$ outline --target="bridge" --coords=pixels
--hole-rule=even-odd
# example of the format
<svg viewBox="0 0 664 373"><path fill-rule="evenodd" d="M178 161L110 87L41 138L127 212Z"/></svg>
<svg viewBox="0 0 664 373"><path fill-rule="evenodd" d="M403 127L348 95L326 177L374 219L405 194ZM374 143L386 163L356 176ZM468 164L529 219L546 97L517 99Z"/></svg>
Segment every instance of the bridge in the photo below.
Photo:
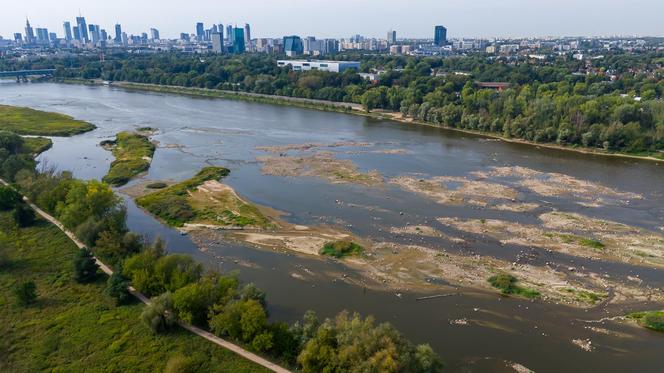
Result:
<svg viewBox="0 0 664 373"><path fill-rule="evenodd" d="M55 73L56 69L37 69L35 70L28 70L6 71L0 71L0 78L16 77L17 82L23 81L27 81L29 76L51 76Z"/></svg>

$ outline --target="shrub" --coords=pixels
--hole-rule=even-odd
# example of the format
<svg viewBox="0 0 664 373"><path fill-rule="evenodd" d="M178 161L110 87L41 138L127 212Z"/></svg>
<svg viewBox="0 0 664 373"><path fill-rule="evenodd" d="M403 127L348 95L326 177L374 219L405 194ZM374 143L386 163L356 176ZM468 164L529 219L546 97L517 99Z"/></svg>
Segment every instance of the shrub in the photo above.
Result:
<svg viewBox="0 0 664 373"><path fill-rule="evenodd" d="M176 355L169 359L164 370L164 373L194 373L199 371L199 365L194 359L180 355Z"/></svg>
<svg viewBox="0 0 664 373"><path fill-rule="evenodd" d="M74 259L74 276L76 281L80 283L88 283L93 281L96 279L97 273L99 266L96 262L91 252L88 249L84 248L79 250Z"/></svg>
<svg viewBox="0 0 664 373"><path fill-rule="evenodd" d="M130 284L129 280L120 274L116 272L109 277L105 291L106 294L114 299L117 305L122 305L127 304L131 300L132 296L128 288Z"/></svg>
<svg viewBox="0 0 664 373"><path fill-rule="evenodd" d="M35 219L35 213L32 208L27 205L23 203L18 203L13 212L13 218L18 227L24 228L30 226L34 223Z"/></svg>
<svg viewBox="0 0 664 373"><path fill-rule="evenodd" d="M512 275L506 274L499 274L492 277L488 280L491 285L496 288L500 289L502 293L507 295L512 294L519 295L528 298L540 298L540 293L534 290L520 287L517 285L518 279Z"/></svg>
<svg viewBox="0 0 664 373"><path fill-rule="evenodd" d="M146 325L155 333L160 333L168 331L172 326L176 324L176 320L175 315L172 310L172 300L171 293L167 292L157 297L152 298L150 305L146 306L140 317Z"/></svg>
<svg viewBox="0 0 664 373"><path fill-rule="evenodd" d="M20 194L12 188L8 186L0 185L0 211L5 211L13 209L20 202L21 198Z"/></svg>
<svg viewBox="0 0 664 373"><path fill-rule="evenodd" d="M35 283L32 281L28 281L26 282L22 282L15 285L12 291L16 299L17 304L22 306L26 306L34 302L37 296Z"/></svg>
<svg viewBox="0 0 664 373"><path fill-rule="evenodd" d="M151 189L162 189L167 187L168 186L166 183L162 182L154 182L156 183L151 183L146 185L146 188Z"/></svg>
<svg viewBox="0 0 664 373"><path fill-rule="evenodd" d="M356 255L360 255L364 250L361 246L355 243L350 241L338 241L330 242L326 243L323 248L319 254L331 256L337 258L343 258L347 256Z"/></svg>

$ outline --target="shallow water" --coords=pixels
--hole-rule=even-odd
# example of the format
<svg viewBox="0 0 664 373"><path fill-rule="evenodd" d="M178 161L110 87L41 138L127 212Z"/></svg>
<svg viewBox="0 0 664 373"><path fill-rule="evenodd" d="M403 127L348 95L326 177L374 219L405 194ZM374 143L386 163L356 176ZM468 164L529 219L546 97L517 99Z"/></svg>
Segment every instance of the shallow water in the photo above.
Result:
<svg viewBox="0 0 664 373"><path fill-rule="evenodd" d="M147 126L160 129L153 139L161 143L146 179L159 180L180 180L194 175L202 166L215 165L231 168L232 174L224 180L248 200L288 213L284 218L295 224L340 224L358 235L377 239L394 240L389 227L426 223L452 235L454 231L435 222L436 217L497 218L532 224L542 210L526 213L479 210L466 205L441 205L392 185L380 187L335 184L319 179L264 176L255 157L269 155L255 147L306 143L369 142L372 148L343 147L331 149L338 158L351 159L361 171L378 170L386 179L407 174L430 176L462 176L494 166L522 166L540 171L562 173L624 191L642 194L645 198L628 204L587 209L567 199L543 197L521 190L524 201L546 202L545 208L576 212L658 231L664 224L664 165L627 159L593 156L486 140L480 137L443 130L364 118L350 115L252 103L124 91L115 88L48 84L18 84L4 81L0 85L0 103L18 105L68 114L99 126L96 131L70 138L54 138L54 147L40 157L41 161L72 171L79 178L102 178L113 157L97 145L122 130ZM391 321L413 341L431 343L454 371L495 371L504 367L503 360L514 361L538 372L571 371L659 371L663 362L664 335L625 325L609 324L602 326L631 335L631 339L593 332L578 320L605 316L602 309L581 311L562 306L502 297L494 293L460 290L461 295L418 302L420 294L371 291L336 280L344 274L354 278L358 275L337 263L227 244L213 245L203 254L190 240L153 219L127 200L130 228L147 236L165 238L171 251L188 252L211 267L225 271L239 269L244 281L252 281L268 292L272 318L293 321L309 308L329 317L343 308L375 315L379 321ZM582 259L541 251L535 263L554 262L565 265L571 261L590 270L615 276L639 275L647 285L664 287L662 271L628 265ZM474 252L513 261L523 248L499 245L491 240L478 238L471 241ZM587 353L572 344L570 340L590 338L596 350ZM431 245L465 253L467 249L432 239L423 240ZM405 154L381 154L355 151L403 149ZM451 320L468 318L469 326L452 325ZM382 208L372 212L350 204ZM292 272L304 276L304 280L291 277Z"/></svg>

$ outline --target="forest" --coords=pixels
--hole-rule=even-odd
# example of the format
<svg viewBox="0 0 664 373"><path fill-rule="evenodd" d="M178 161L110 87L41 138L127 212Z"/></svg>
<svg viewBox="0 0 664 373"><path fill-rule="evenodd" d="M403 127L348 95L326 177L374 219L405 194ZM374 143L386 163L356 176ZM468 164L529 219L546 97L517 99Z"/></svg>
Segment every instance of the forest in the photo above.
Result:
<svg viewBox="0 0 664 373"><path fill-rule="evenodd" d="M482 132L540 143L553 143L567 146L602 149L608 151L663 157L664 141L664 52L637 54L609 52L603 56L580 61L569 55L539 59L524 57L490 57L482 55L444 58L400 56L352 53L334 56L341 60L360 60L362 72L381 71L379 81L364 80L354 69L339 74L320 71L297 72L276 66L277 56L264 54L226 55L195 55L171 53L136 55L123 53L107 55L103 63L97 57L78 56L62 58L45 58L27 61L5 59L0 62L0 70L28 68L57 68L56 77L62 79L97 79L237 91L362 104L367 111L383 111L399 113L405 118L435 125ZM484 88L480 82L498 82L510 84L505 90Z"/></svg>

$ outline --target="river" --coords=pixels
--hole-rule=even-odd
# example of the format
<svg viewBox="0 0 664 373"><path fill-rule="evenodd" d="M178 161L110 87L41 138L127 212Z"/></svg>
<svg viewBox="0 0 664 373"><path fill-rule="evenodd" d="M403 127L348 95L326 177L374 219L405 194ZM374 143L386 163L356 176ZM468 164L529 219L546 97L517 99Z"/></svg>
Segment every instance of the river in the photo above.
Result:
<svg viewBox="0 0 664 373"><path fill-rule="evenodd" d="M101 178L107 171L113 156L98 146L100 141L113 138L117 132L146 126L159 129L153 140L160 142L146 180L181 180L193 176L202 166L213 165L228 167L233 172L225 181L247 199L289 214L283 218L294 224L337 224L360 236L382 238L391 236L388 227L430 222L439 217L491 218L508 216L517 222L532 222L536 215L480 210L468 206L438 204L390 184L379 188L348 184L334 184L317 178L272 176L263 174L257 158L266 154L256 147L312 143L369 143L385 152L360 151L352 146L334 148L337 157L352 160L362 172L377 170L387 179L406 174L434 176L462 176L491 167L518 166L543 172L560 173L645 197L623 205L609 205L592 209L591 213L563 198L548 198L545 203L561 210L577 211L655 231L664 226L664 165L646 161L587 155L496 141L440 129L377 120L358 116L254 103L127 91L110 87L50 84L20 84L0 81L0 103L62 113L96 124L97 130L70 138L54 138L54 147L39 157L41 162L74 172L79 179ZM664 362L664 335L621 323L606 323L600 326L611 332L599 333L580 321L608 316L603 308L584 310L537 301L502 297L495 292L463 289L455 296L416 302L421 293L368 290L339 280L343 276L360 276L337 262L219 242L202 253L190 240L147 215L126 196L129 227L148 237L164 237L171 252L187 252L208 266L224 271L239 270L243 281L255 283L267 292L271 317L276 320L295 321L309 308L326 317L345 309L373 315L380 321L389 321L416 343L430 343L446 362L450 371L512 371L505 362L516 362L538 372L581 371L625 372L660 372ZM664 287L663 271L643 267L570 257L557 253L541 252L535 262L570 263L610 276L639 276L645 286ZM495 241L476 238L473 251L515 262L523 248L498 245ZM574 339L590 339L595 350L587 352L570 342ZM451 321L463 319L474 320L466 326ZM453 233L449 228L438 226L441 231ZM526 194L525 199L542 200ZM449 248L462 252L468 248Z"/></svg>

